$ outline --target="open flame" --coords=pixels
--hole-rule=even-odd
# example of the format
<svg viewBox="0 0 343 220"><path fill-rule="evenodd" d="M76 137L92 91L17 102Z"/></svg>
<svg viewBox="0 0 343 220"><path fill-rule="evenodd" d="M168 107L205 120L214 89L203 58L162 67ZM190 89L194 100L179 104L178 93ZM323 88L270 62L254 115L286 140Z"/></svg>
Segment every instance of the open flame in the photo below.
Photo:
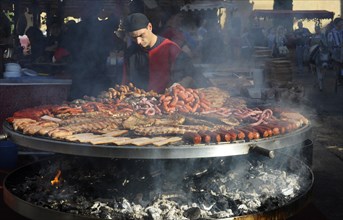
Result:
<svg viewBox="0 0 343 220"><path fill-rule="evenodd" d="M56 185L60 183L61 170L58 170L56 175L55 175L54 179L50 181L52 186Z"/></svg>

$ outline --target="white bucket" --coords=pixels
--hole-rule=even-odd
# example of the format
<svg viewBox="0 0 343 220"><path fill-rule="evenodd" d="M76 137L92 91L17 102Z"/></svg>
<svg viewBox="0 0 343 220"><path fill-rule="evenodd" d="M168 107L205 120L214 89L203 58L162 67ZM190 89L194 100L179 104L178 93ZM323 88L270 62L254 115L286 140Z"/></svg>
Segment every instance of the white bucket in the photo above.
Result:
<svg viewBox="0 0 343 220"><path fill-rule="evenodd" d="M6 72L20 72L21 70L21 66L19 64L15 63L7 63L6 62L5 67Z"/></svg>
<svg viewBox="0 0 343 220"><path fill-rule="evenodd" d="M3 76L4 78L21 77L21 66L19 64L15 63L6 63L5 66L5 73L4 71Z"/></svg>
<svg viewBox="0 0 343 220"><path fill-rule="evenodd" d="M3 77L6 78L10 78L21 77L21 72L9 72L7 71L3 73Z"/></svg>
<svg viewBox="0 0 343 220"><path fill-rule="evenodd" d="M263 69L253 69L253 78L254 86L255 88L259 88L263 87L264 81L264 74Z"/></svg>

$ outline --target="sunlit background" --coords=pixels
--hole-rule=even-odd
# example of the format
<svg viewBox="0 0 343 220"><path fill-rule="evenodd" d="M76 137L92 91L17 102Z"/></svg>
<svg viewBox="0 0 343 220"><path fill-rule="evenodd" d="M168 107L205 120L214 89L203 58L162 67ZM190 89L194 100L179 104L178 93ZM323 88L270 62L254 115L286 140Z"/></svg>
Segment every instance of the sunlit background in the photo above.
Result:
<svg viewBox="0 0 343 220"><path fill-rule="evenodd" d="M325 10L330 11L335 13L335 17L340 17L341 11L341 1L339 0L293 0L293 10ZM250 3L253 3L253 10L258 9L269 9L267 10L273 9L273 6L274 0L250 0ZM315 21L308 20L304 20L304 26L308 28L311 32L314 32ZM327 19L328 20L322 20L322 26L324 27L331 21ZM294 28L296 28L296 21L294 24Z"/></svg>

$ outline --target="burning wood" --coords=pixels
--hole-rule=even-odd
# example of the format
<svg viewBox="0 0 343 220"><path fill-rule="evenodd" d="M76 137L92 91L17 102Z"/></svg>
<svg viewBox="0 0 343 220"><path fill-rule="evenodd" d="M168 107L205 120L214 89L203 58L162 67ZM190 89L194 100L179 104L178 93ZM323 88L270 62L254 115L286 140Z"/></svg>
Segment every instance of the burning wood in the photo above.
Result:
<svg viewBox="0 0 343 220"><path fill-rule="evenodd" d="M220 219L266 212L287 206L308 191L312 184L312 175L307 167L293 161L292 163L279 160L269 160L264 157L246 157L223 158L192 160L132 160L112 159L58 158L40 163L34 170L31 166L22 182L11 181L11 178L17 179L15 175L8 180L13 183L8 186L20 198L37 206L46 208L63 213L73 213L85 218L114 219ZM47 183L48 175L42 177L42 173L51 173L51 169L62 165L64 171L63 184L59 187L51 187ZM61 180L61 170L58 170L55 178L51 181L51 185L57 185ZM77 166L84 169L73 169Z"/></svg>
<svg viewBox="0 0 343 220"><path fill-rule="evenodd" d="M61 170L58 170L56 175L55 175L54 179L50 181L52 186L58 185L60 182Z"/></svg>

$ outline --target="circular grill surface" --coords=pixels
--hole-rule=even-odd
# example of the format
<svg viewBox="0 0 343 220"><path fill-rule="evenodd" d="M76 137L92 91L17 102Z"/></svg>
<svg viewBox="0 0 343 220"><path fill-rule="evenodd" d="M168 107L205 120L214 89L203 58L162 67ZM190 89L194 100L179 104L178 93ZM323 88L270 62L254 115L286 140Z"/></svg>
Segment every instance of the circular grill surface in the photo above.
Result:
<svg viewBox="0 0 343 220"><path fill-rule="evenodd" d="M147 159L171 159L194 158L205 158L212 157L231 156L248 154L251 147L257 145L260 147L272 150L288 147L301 143L305 140L310 138L311 132L311 125L309 124L290 133L251 141L250 142L238 141L234 143L226 143L222 142L217 144L182 145L171 145L162 147L148 146L133 146L95 145L63 141L55 140L47 137L29 136L13 130L12 126L9 123L5 122L3 127L5 132L13 142L21 146L27 147L38 150L74 155L97 157L116 158Z"/></svg>

